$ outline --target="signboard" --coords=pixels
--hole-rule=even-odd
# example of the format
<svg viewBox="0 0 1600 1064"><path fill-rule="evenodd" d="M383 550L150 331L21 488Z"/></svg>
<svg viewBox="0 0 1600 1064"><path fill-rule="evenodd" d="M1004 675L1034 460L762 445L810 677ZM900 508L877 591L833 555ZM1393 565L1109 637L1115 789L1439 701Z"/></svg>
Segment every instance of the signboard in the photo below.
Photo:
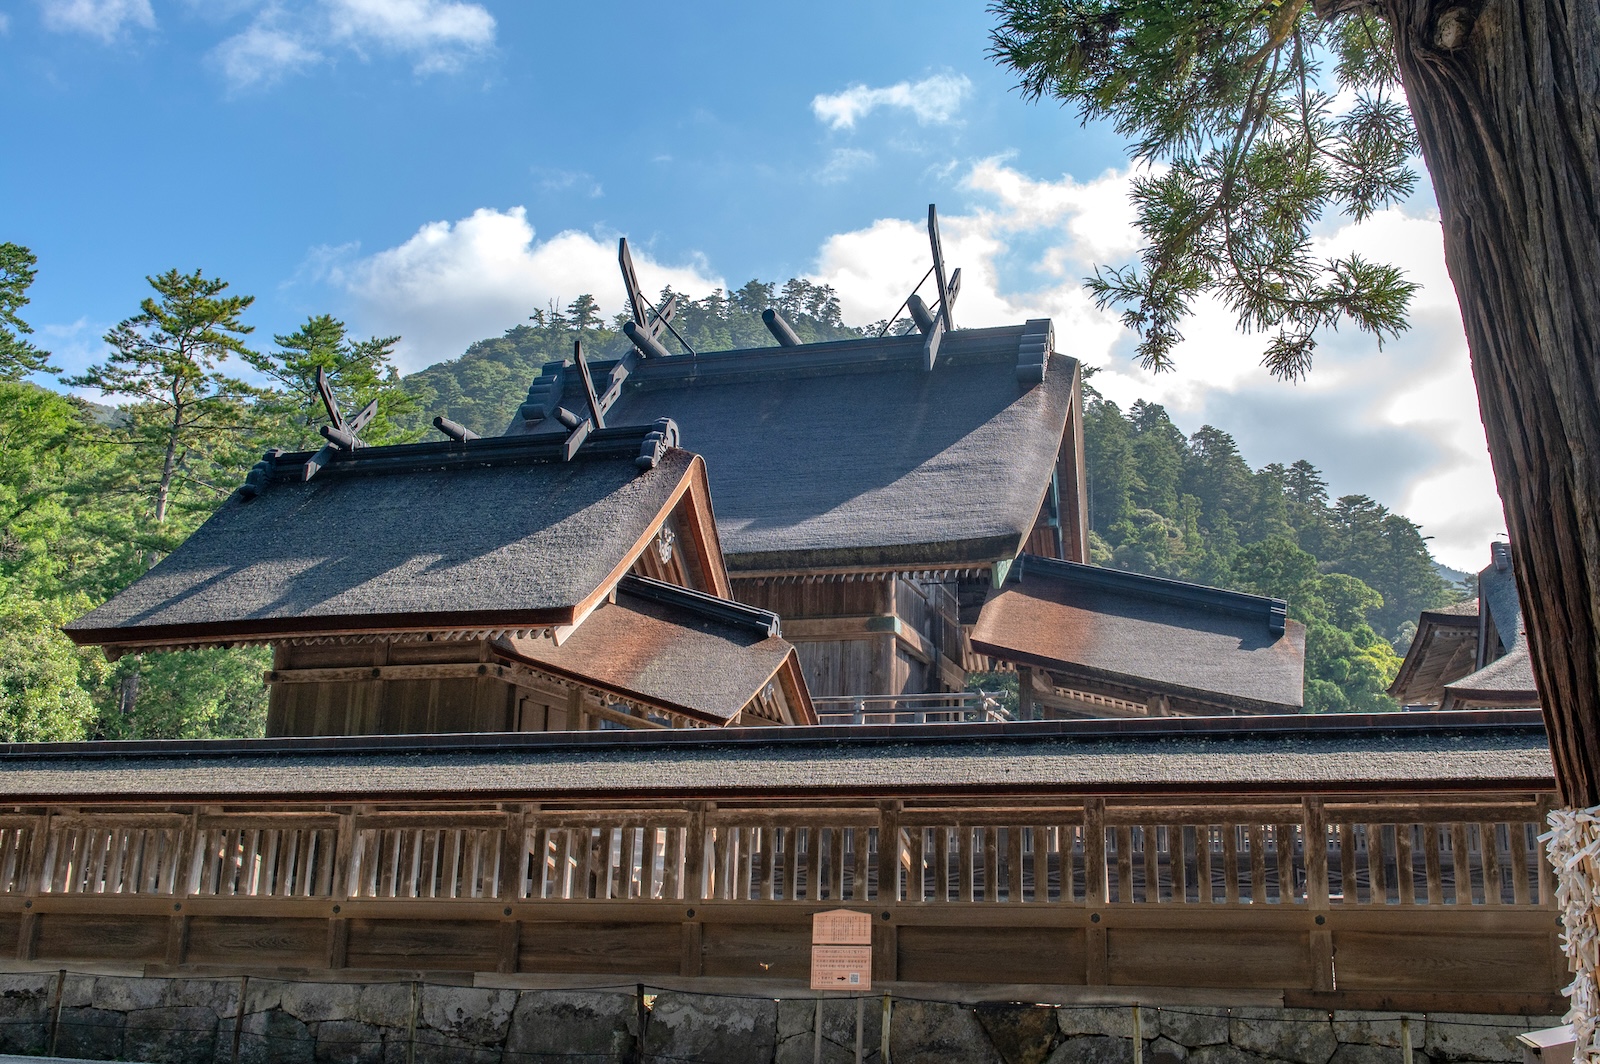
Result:
<svg viewBox="0 0 1600 1064"><path fill-rule="evenodd" d="M872 921L869 913L841 909L817 913L813 917L811 988L818 990L871 990L871 955Z"/></svg>
<svg viewBox="0 0 1600 1064"><path fill-rule="evenodd" d="M871 946L847 946L813 945L810 988L817 990L871 990Z"/></svg>
<svg viewBox="0 0 1600 1064"><path fill-rule="evenodd" d="M872 922L870 913L841 909L815 913L813 917L813 933L812 940L814 945L870 945Z"/></svg>

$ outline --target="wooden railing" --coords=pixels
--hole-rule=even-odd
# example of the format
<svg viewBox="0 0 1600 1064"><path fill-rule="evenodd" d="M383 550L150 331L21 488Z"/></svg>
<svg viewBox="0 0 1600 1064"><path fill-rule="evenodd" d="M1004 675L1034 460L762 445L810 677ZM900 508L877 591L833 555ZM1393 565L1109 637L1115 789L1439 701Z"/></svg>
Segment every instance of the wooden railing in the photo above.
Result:
<svg viewBox="0 0 1600 1064"><path fill-rule="evenodd" d="M1550 873L1539 842L1546 797L1520 794L1356 799L1146 801L1112 797L1013 807L989 802L837 802L826 806L580 805L210 811L172 806L144 811L54 810L0 817L0 929L10 929L18 958L177 965L292 966L802 976L810 912L855 905L875 913L878 979L1275 988L1303 995L1444 994L1450 1003L1549 1000L1563 982Z"/></svg>
<svg viewBox="0 0 1600 1064"><path fill-rule="evenodd" d="M994 693L980 691L925 694L818 696L812 699L821 724L843 724L866 725L892 724L901 725L936 723L991 723L1012 720L1012 715L1003 708Z"/></svg>

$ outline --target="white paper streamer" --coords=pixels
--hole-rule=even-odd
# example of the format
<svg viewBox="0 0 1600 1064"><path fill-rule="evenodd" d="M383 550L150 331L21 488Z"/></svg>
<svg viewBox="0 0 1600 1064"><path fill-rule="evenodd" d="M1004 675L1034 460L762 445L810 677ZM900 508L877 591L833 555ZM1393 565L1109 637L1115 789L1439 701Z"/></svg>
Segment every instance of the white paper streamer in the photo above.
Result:
<svg viewBox="0 0 1600 1064"><path fill-rule="evenodd" d="M1597 976L1600 972L1600 805L1586 809L1555 809L1548 814L1549 832L1541 836L1555 873L1557 901L1563 912L1562 944L1575 979L1563 992L1572 1002L1565 1019L1573 1024L1575 1039L1574 1064L1600 1064L1600 1045L1596 1041L1596 1022L1600 1017L1600 991L1597 987Z"/></svg>

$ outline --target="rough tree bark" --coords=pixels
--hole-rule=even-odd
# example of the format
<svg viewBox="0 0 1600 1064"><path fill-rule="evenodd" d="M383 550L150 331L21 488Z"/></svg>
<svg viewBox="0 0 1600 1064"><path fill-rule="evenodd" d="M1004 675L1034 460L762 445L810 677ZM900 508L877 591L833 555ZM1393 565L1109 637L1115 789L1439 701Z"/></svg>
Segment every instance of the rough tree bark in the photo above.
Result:
<svg viewBox="0 0 1600 1064"><path fill-rule="evenodd" d="M1600 804L1600 0L1484 0L1462 3L1427 0L1381 0L1396 32L1399 62L1442 217L1446 260L1461 307L1493 467L1505 508L1525 621L1563 800L1577 808Z"/></svg>

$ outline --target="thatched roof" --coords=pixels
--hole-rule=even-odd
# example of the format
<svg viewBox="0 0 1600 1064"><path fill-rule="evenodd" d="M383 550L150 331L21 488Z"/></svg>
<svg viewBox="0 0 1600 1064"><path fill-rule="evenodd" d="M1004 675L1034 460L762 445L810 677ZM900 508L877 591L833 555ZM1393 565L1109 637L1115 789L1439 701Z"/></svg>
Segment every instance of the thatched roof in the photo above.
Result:
<svg viewBox="0 0 1600 1064"><path fill-rule="evenodd" d="M1302 706L1305 627L1285 617L1286 604L1278 600L1108 569L1023 555L1008 581L987 600L971 640L975 650L1007 661L1249 712L1294 712Z"/></svg>
<svg viewBox="0 0 1600 1064"><path fill-rule="evenodd" d="M1074 359L1051 353L1041 383L1024 383L1018 363L1048 343L1049 322L1021 326L956 331L946 336L932 371L925 367L921 334L647 359L635 367L607 421L611 424L641 423L669 415L706 460L722 539L731 571L844 567L979 568L1015 557L1037 519L1077 393L1078 367ZM546 433L551 422L521 423L511 430Z"/></svg>
<svg viewBox="0 0 1600 1064"><path fill-rule="evenodd" d="M684 798L978 794L1176 794L1224 790L1239 794L1396 792L1412 787L1544 791L1553 787L1547 742L1537 712L1339 715L1334 717L1241 718L1236 722L1183 718L875 728L841 727L267 740L117 742L0 745L0 784L11 801L221 800L285 802L438 796L453 799Z"/></svg>
<svg viewBox="0 0 1600 1064"><path fill-rule="evenodd" d="M704 484L700 458L674 448L648 469L637 465L644 429L597 432L572 461L563 461L558 447L531 437L360 448L303 482L299 472L309 454L287 454L270 461L266 488L254 499L239 491L171 555L110 601L65 627L75 642L125 647L338 633L446 629L511 629L570 624L602 597L693 481Z"/></svg>

